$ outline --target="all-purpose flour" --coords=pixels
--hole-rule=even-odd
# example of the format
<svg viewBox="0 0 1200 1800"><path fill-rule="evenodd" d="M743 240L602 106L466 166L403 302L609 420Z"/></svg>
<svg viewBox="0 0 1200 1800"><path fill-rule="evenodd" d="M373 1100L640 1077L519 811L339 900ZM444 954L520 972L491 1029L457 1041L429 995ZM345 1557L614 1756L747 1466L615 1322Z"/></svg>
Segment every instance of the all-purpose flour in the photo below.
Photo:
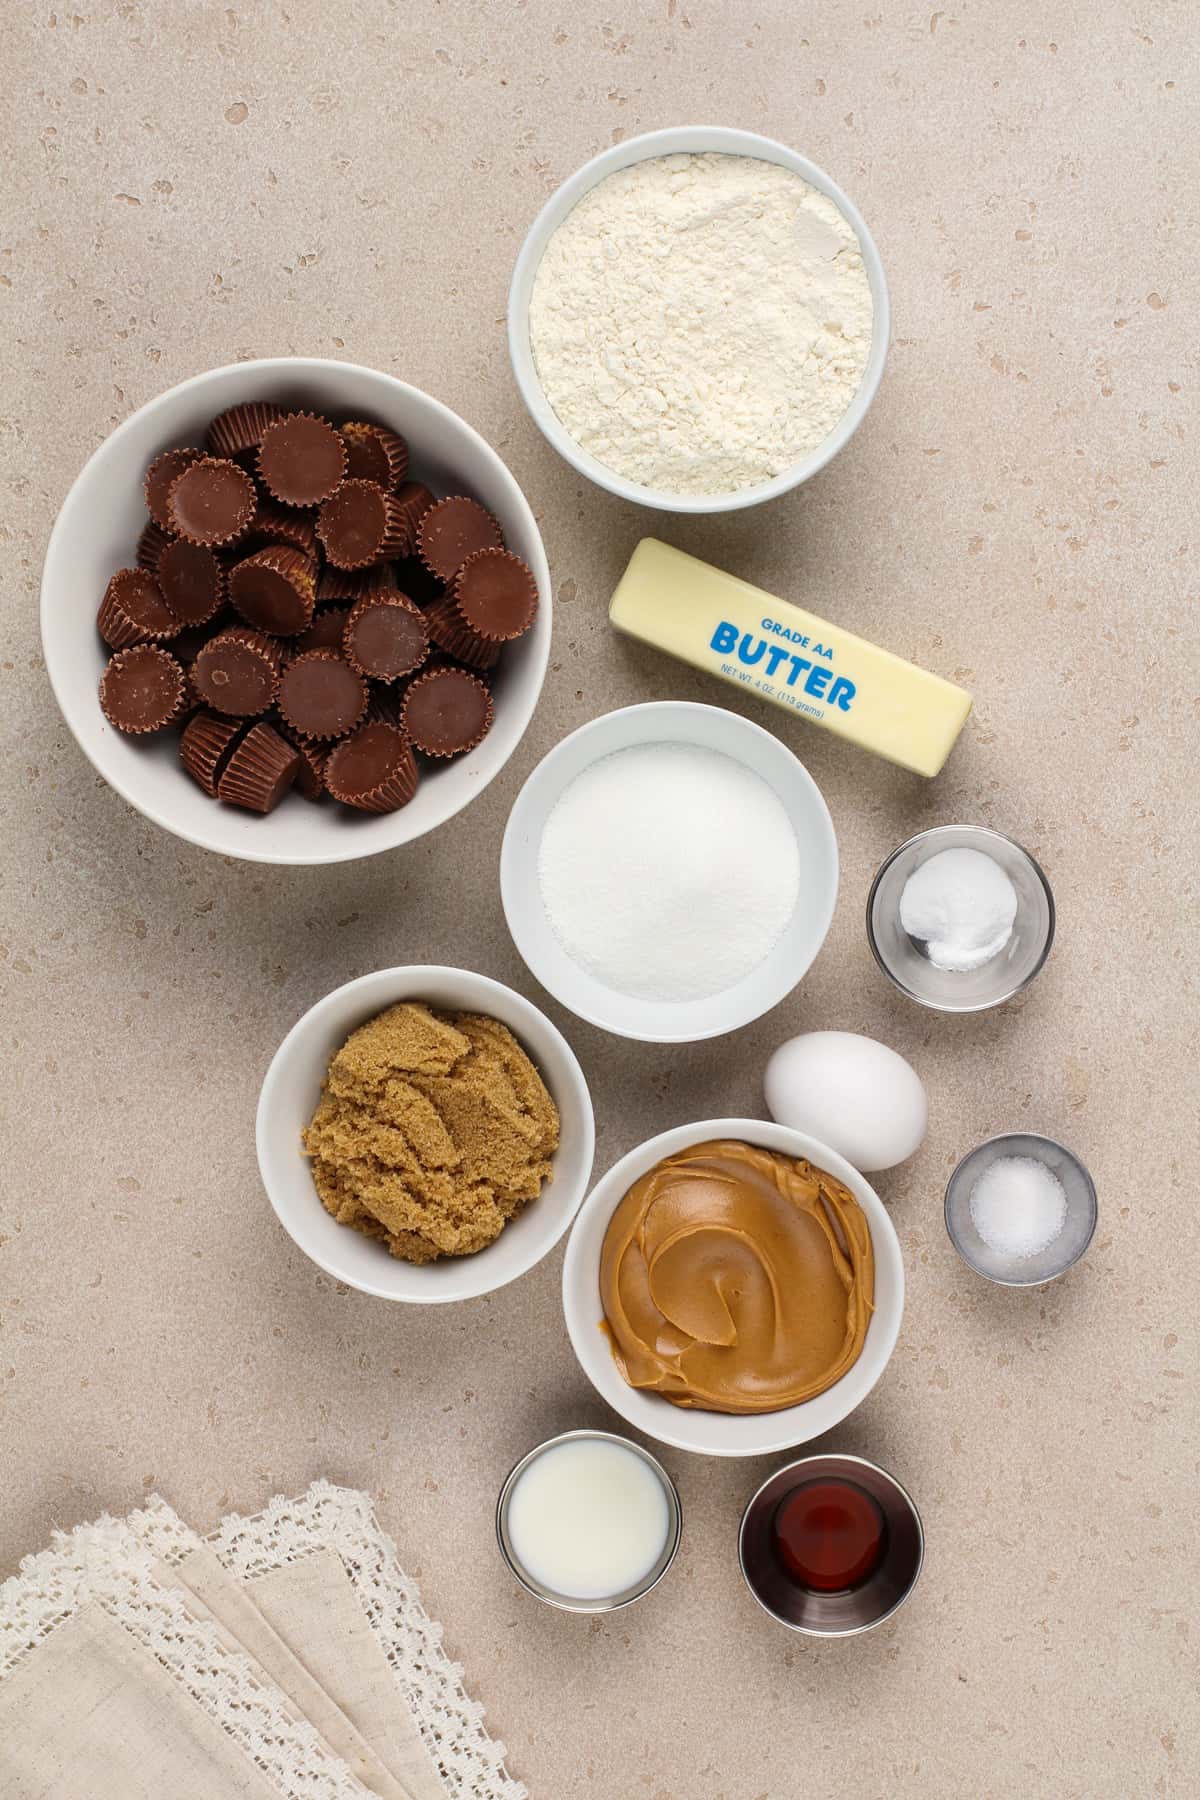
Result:
<svg viewBox="0 0 1200 1800"><path fill-rule="evenodd" d="M530 303L531 346L546 397L569 433L599 460L628 479L666 491L697 494L732 492L780 474L823 440L848 408L859 386L870 348L873 310L869 284L855 234L836 206L787 168L759 159L717 153L644 159L608 177L588 192L550 239L535 278Z"/></svg>

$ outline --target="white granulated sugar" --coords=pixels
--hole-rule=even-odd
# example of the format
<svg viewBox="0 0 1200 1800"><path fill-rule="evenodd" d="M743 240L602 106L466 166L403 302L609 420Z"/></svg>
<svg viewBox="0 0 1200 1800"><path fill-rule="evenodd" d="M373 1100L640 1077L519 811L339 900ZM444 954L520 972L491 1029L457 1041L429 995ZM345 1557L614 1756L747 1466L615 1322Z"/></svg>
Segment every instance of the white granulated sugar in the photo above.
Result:
<svg viewBox="0 0 1200 1800"><path fill-rule="evenodd" d="M800 853L788 814L771 787L754 772L719 752L688 745L655 742L604 756L569 784L546 821L539 850L538 875L546 915L568 955L604 985L629 996L675 1003L707 997L732 987L762 962L782 936L795 909L800 883Z"/></svg>
<svg viewBox="0 0 1200 1800"><path fill-rule="evenodd" d="M860 384L870 349L874 305L857 238L836 205L793 172L769 161L717 153L644 159L604 179L585 195L549 240L533 284L529 313L532 354L549 403L569 433L597 459L628 479L666 492L726 493L769 480L821 443L849 407Z"/></svg>
<svg viewBox="0 0 1200 1800"><path fill-rule="evenodd" d="M1037 1255L1055 1241L1064 1228L1067 1212L1066 1190L1055 1172L1035 1157L1011 1156L997 1159L977 1179L968 1198L972 1221L985 1244L998 1254L1024 1259Z"/></svg>

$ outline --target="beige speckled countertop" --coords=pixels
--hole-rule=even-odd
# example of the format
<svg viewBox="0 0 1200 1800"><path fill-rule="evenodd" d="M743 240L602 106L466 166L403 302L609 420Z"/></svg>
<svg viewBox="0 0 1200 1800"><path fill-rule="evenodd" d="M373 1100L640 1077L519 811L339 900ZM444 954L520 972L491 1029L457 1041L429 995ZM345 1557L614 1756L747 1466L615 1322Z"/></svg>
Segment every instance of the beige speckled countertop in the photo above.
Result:
<svg viewBox="0 0 1200 1800"><path fill-rule="evenodd" d="M592 8L582 0L292 0L289 6L12 3L0 28L6 201L0 251L3 633L5 1193L0 1204L0 1573L62 1525L161 1491L201 1527L320 1474L368 1487L535 1800L791 1800L791 1796L1182 1796L1196 1794L1196 813L1197 46L1190 8L1160 0L969 0L937 10L885 0L670 0ZM647 527L974 689L976 711L942 779L929 786L778 714L756 712L801 753L827 796L841 840L842 896L828 947L788 1004L732 1041L672 1052L609 1041L553 1007L594 1086L600 1168L650 1132L693 1117L758 1109L764 1056L791 1030L840 1026L881 1036L911 1058L931 1091L931 1134L916 1160L878 1182L903 1240L910 1291L900 1347L876 1393L831 1441L889 1464L919 1498L929 1535L925 1579L892 1625L844 1646L792 1641L743 1591L733 1549L740 1505L771 1463L713 1464L667 1453L688 1514L679 1568L651 1601L606 1623L550 1615L516 1590L493 1549L491 1502L509 1461L547 1430L604 1416L573 1362L558 1308L559 1255L490 1300L424 1315L337 1290L283 1238L258 1186L251 1120L260 1075L286 1027L330 986L392 960L462 961L538 995L505 934L496 892L499 837L518 784L562 733L609 707L664 694L754 705L610 636L604 607L628 552ZM396 372L460 409L505 455L540 516L557 588L553 666L533 729L479 805L409 851L321 872L227 865L148 826L94 776L59 719L39 660L38 571L53 516L81 461L132 408L197 369L287 351L350 358ZM711 521L652 521L576 479L523 416L508 368L502 323L509 270L530 217L560 178L622 134L697 119L760 128L809 153L853 194L877 237L894 297L894 347L876 407L848 450L806 490L764 510ZM878 859L918 826L962 817L994 824L1031 845L1056 887L1061 935L1040 982L1001 1014L953 1021L904 1005L871 964L860 915ZM1086 1263L1050 1290L1005 1293L967 1275L940 1221L945 1174L970 1144L1004 1127L1040 1128L1077 1148L1098 1180L1102 1226Z"/></svg>

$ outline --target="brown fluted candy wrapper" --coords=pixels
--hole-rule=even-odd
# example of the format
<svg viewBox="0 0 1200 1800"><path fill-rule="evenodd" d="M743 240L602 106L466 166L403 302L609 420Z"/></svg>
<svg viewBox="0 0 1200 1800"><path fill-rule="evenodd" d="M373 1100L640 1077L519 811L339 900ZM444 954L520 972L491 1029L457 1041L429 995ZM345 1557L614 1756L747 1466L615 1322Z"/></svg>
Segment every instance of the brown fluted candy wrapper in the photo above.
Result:
<svg viewBox="0 0 1200 1800"><path fill-rule="evenodd" d="M416 530L416 546L422 561L431 573L446 582L451 581L468 557L480 550L503 547L502 532L496 519L475 500L462 496L452 496L436 502L422 516Z"/></svg>
<svg viewBox="0 0 1200 1800"><path fill-rule="evenodd" d="M319 550L315 529L315 513L296 508L284 506L270 499L260 499L246 539L259 547L282 543L290 546L315 561Z"/></svg>
<svg viewBox="0 0 1200 1800"><path fill-rule="evenodd" d="M193 544L181 537L167 541L158 559L157 578L167 603L184 626L199 626L211 622L220 610L226 597L226 572L215 553L207 547Z"/></svg>
<svg viewBox="0 0 1200 1800"><path fill-rule="evenodd" d="M313 649L331 649L338 653L342 650L345 628L351 609L346 606L325 606L317 610L309 626L295 640L292 654L302 654Z"/></svg>
<svg viewBox="0 0 1200 1800"><path fill-rule="evenodd" d="M336 739L352 731L364 715L368 701L367 684L342 657L331 650L318 649L293 658L288 664L280 680L278 700L279 710L287 724L304 737L320 740Z"/></svg>
<svg viewBox="0 0 1200 1800"><path fill-rule="evenodd" d="M176 530L168 511L168 499L171 488L180 473L203 456L203 451L190 447L168 449L155 458L146 471L143 487L144 498L152 521L168 534L174 535Z"/></svg>
<svg viewBox="0 0 1200 1800"><path fill-rule="evenodd" d="M346 475L347 448L340 434L326 419L307 412L293 412L271 423L264 431L258 449L257 470L270 495L287 506L310 506L320 504L336 491Z"/></svg>
<svg viewBox="0 0 1200 1800"><path fill-rule="evenodd" d="M183 668L172 654L155 643L142 643L116 652L108 664L100 681L99 700L104 716L116 729L131 735L142 735L157 731L172 723L179 715L185 700L186 684Z"/></svg>
<svg viewBox="0 0 1200 1800"><path fill-rule="evenodd" d="M318 605L328 602L356 602L363 594L385 588L394 589L398 586L392 563L386 563L361 571L347 571L326 563L318 579L316 598Z"/></svg>
<svg viewBox="0 0 1200 1800"><path fill-rule="evenodd" d="M408 542L407 524L395 498L375 483L363 480L345 480L332 497L321 506L317 520L317 533L329 561L341 569L363 569L397 555Z"/></svg>
<svg viewBox="0 0 1200 1800"><path fill-rule="evenodd" d="M200 457L181 472L172 483L167 498L167 509L171 530L194 544L217 548L232 544L246 534L257 506L257 495L253 480L247 472L232 460Z"/></svg>
<svg viewBox="0 0 1200 1800"><path fill-rule="evenodd" d="M428 655L429 637L425 619L419 608L398 591L383 589L365 595L354 604L345 628L343 651L349 664L361 675L380 681L391 681L416 670Z"/></svg>
<svg viewBox="0 0 1200 1800"><path fill-rule="evenodd" d="M313 617L315 600L315 567L310 558L288 544L277 544L260 550L238 562L229 573L229 597L236 611L253 627L272 634L292 637L306 629Z"/></svg>
<svg viewBox="0 0 1200 1800"><path fill-rule="evenodd" d="M452 598L446 597L430 607L424 615L431 642L451 656L485 673L496 665L500 656L500 644L482 638L465 624Z"/></svg>
<svg viewBox="0 0 1200 1800"><path fill-rule="evenodd" d="M272 812L294 783L301 766L301 757L294 747L268 724L261 722L254 725L234 750L217 782L217 796L223 802L262 814Z"/></svg>
<svg viewBox="0 0 1200 1800"><path fill-rule="evenodd" d="M251 402L234 405L212 420L206 433L206 444L215 457L231 459L245 458L256 451L268 426L285 415L282 408L272 402Z"/></svg>
<svg viewBox="0 0 1200 1800"><path fill-rule="evenodd" d="M151 518L143 528L138 540L136 558L137 565L156 574L159 559L165 547L176 540Z"/></svg>
<svg viewBox="0 0 1200 1800"><path fill-rule="evenodd" d="M342 425L340 429L348 454L347 478L360 478L373 481L392 492L404 480L408 465L408 446L400 435L374 423L362 421L351 421Z"/></svg>
<svg viewBox="0 0 1200 1800"><path fill-rule="evenodd" d="M398 810L412 799L418 784L418 771L411 747L402 729L379 718L369 720L332 750L326 765L324 777L327 790L342 803L363 811L380 814Z"/></svg>
<svg viewBox="0 0 1200 1800"><path fill-rule="evenodd" d="M295 780L296 792L306 799L314 801L320 799L325 792L324 772L330 752L329 745L302 737L277 714L270 722L275 728L299 754L302 761Z"/></svg>
<svg viewBox="0 0 1200 1800"><path fill-rule="evenodd" d="M421 482L407 481L401 483L396 492L396 501L403 515L407 531L406 554L411 554L415 551L417 529L426 512L435 504L431 490Z"/></svg>
<svg viewBox="0 0 1200 1800"><path fill-rule="evenodd" d="M222 772L227 758L246 727L244 721L215 713L206 709L197 712L184 728L180 742L180 758L186 772L211 798L216 798L218 777Z"/></svg>
<svg viewBox="0 0 1200 1800"><path fill-rule="evenodd" d="M273 702L278 687L281 653L278 645L266 635L247 629L235 627L222 632L199 651L191 667L191 680L203 704L222 713L238 717L253 717L266 712Z"/></svg>
<svg viewBox="0 0 1200 1800"><path fill-rule="evenodd" d="M161 641L172 637L179 631L181 623L165 600L157 577L148 570L140 567L117 570L110 579L98 610L97 626L101 636L111 649L118 650L146 641Z"/></svg>
<svg viewBox="0 0 1200 1800"><path fill-rule="evenodd" d="M480 743L492 724L494 708L490 691L478 676L466 670L448 665L421 672L409 685L403 699L401 721L404 731L415 748L432 757L447 757L472 750Z"/></svg>

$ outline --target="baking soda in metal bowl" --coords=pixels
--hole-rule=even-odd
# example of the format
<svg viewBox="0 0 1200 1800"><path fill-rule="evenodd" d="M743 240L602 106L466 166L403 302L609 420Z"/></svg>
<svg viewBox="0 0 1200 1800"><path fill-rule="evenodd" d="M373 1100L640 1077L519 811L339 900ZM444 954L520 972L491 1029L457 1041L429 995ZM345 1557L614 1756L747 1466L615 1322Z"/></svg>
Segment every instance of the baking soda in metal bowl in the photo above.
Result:
<svg viewBox="0 0 1200 1800"><path fill-rule="evenodd" d="M639 745L603 757L569 784L545 823L538 856L538 880L548 920L568 955L596 979L621 994L656 1001L687 1002L727 991L760 965L783 936L795 911L801 883L800 850L787 811L769 784L743 764L719 752L694 745L664 742Z"/></svg>

